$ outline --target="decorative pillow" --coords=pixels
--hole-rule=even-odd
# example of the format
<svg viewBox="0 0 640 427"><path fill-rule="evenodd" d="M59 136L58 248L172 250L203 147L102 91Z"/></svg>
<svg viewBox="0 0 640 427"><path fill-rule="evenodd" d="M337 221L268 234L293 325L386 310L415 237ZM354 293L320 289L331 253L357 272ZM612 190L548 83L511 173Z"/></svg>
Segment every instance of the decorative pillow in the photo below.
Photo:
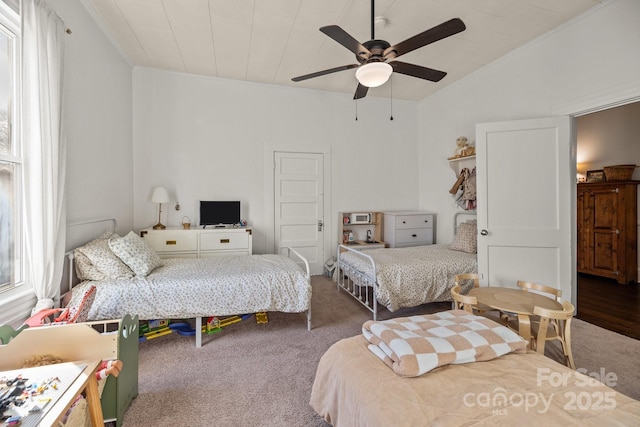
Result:
<svg viewBox="0 0 640 427"><path fill-rule="evenodd" d="M92 264L89 258L76 248L74 251L74 263L76 272L78 279L83 280L102 280L106 279L105 274L100 271L97 267Z"/></svg>
<svg viewBox="0 0 640 427"><path fill-rule="evenodd" d="M93 266L105 276L103 279L128 278L132 278L133 274L130 268L111 251L108 241L108 237L104 238L105 234L93 240L81 247L77 248L78 251L87 257ZM109 236L118 236L114 234L109 233Z"/></svg>
<svg viewBox="0 0 640 427"><path fill-rule="evenodd" d="M83 294L79 299L72 299L71 303L56 320L57 323L63 321L67 323L81 323L87 321L89 312L95 298L96 291L97 291L95 286L91 285Z"/></svg>
<svg viewBox="0 0 640 427"><path fill-rule="evenodd" d="M123 237L112 237L109 241L109 246L114 253L138 276L145 276L155 269L163 264L158 255L148 246L144 240L132 231Z"/></svg>
<svg viewBox="0 0 640 427"><path fill-rule="evenodd" d="M459 225L453 242L450 244L449 249L471 253L477 253L477 221L468 221Z"/></svg>

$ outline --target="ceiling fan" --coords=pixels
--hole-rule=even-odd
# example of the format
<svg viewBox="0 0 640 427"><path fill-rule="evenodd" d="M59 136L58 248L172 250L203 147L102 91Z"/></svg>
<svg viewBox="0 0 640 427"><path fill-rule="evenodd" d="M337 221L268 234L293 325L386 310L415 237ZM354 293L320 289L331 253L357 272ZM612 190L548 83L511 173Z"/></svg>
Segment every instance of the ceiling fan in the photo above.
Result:
<svg viewBox="0 0 640 427"><path fill-rule="evenodd" d="M292 78L296 82L329 74L340 71L356 68L356 77L359 82L354 95L354 99L359 99L365 97L370 87L376 87L385 83L393 72L399 73L435 82L439 81L446 76L446 72L399 61L395 59L402 55L465 30L466 26L460 18L454 18L392 46L386 40L376 40L374 30L375 23L374 12L374 0L371 0L371 40L360 43L339 26L335 25L321 27L320 31L335 40L355 54L358 64L353 64L336 67Z"/></svg>

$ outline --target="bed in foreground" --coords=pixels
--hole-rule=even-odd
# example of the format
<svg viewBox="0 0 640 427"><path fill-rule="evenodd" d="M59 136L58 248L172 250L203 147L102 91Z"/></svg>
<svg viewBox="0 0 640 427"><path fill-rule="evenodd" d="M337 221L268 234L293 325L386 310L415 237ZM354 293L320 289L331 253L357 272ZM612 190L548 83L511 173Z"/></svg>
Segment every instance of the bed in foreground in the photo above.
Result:
<svg viewBox="0 0 640 427"><path fill-rule="evenodd" d="M640 402L624 395L607 386L535 352L511 353L486 361L442 366L417 377L403 377L398 375L367 348L370 343L362 334L336 342L320 360L311 394L310 405L326 421L336 427L385 427L394 425L411 426L531 425L596 426L619 426L640 425Z"/></svg>

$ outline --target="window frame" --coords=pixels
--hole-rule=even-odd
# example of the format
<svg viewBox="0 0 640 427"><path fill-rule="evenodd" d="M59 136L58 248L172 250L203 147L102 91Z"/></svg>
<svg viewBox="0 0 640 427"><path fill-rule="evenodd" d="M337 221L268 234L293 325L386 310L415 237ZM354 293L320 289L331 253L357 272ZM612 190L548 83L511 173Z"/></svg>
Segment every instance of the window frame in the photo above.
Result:
<svg viewBox="0 0 640 427"><path fill-rule="evenodd" d="M14 174L16 195L14 202L12 224L14 239L14 279L12 283L5 285L0 285L0 303L5 303L23 294L33 293L33 290L26 286L25 256L23 213L24 206L23 173L23 148L21 128L21 27L19 14L3 0L0 3L0 31L13 41L12 46L12 57L13 89L10 114L11 118L10 124L11 152L7 154L0 154L0 161L14 164Z"/></svg>

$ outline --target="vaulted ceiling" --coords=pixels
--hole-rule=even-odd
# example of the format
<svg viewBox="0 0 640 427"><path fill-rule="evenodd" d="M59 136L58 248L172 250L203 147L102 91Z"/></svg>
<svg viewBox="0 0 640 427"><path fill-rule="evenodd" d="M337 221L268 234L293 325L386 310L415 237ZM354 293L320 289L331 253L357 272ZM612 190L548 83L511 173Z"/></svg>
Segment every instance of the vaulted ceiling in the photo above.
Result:
<svg viewBox="0 0 640 427"><path fill-rule="evenodd" d="M367 0L83 0L114 41L135 65L222 78L354 94L357 83L353 69L326 75L296 83L291 81L293 77L339 66L357 63L353 53L318 30L321 26L338 25L361 43L371 39L371 2ZM403 55L402 61L448 72L447 76L437 83L394 73L391 82L369 90L368 96L389 96L392 88L393 98L419 100L607 0L376 0L374 17L381 17L374 26L375 38L385 40L394 45L454 17L462 19L467 27L465 31Z"/></svg>

